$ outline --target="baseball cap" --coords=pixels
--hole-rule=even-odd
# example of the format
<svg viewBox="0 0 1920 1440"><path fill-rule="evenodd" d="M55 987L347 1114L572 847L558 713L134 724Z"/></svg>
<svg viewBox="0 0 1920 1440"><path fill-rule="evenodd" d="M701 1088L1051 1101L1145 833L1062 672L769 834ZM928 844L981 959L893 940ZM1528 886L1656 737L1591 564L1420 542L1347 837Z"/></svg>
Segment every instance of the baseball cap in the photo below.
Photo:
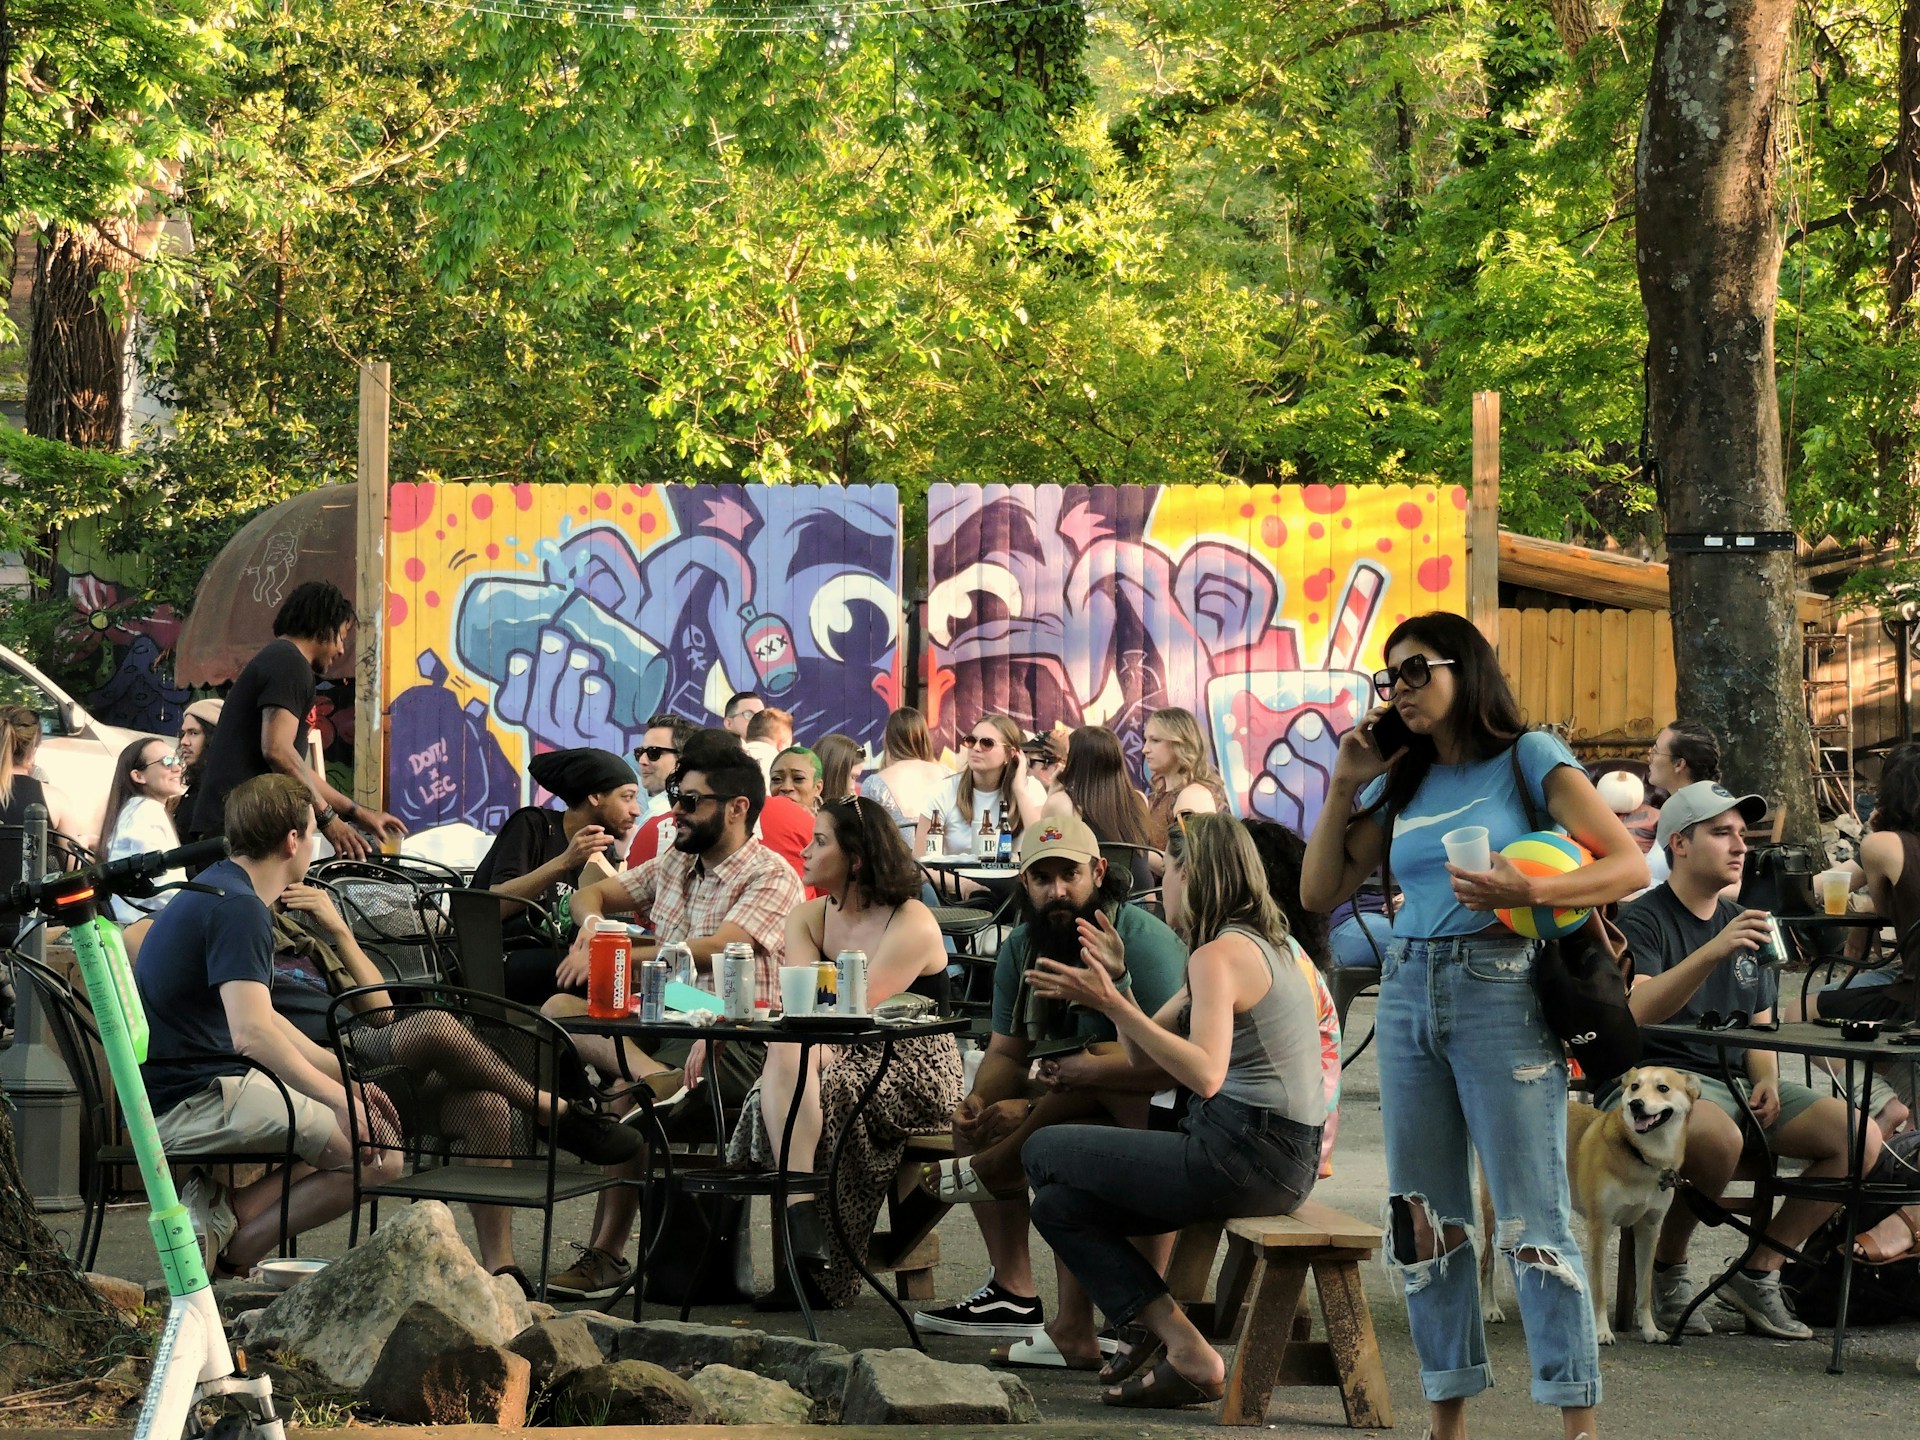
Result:
<svg viewBox="0 0 1920 1440"><path fill-rule="evenodd" d="M1088 863L1100 857L1099 843L1093 831L1084 821L1076 817L1046 817L1028 826L1021 835L1019 846L1019 865L1022 871L1041 860L1056 857L1068 858L1078 863Z"/></svg>
<svg viewBox="0 0 1920 1440"><path fill-rule="evenodd" d="M1656 831L1655 844L1665 846L1674 834L1698 822L1716 817L1731 809L1738 809L1745 823L1755 824L1765 817L1768 811L1767 801L1757 795L1735 796L1717 781L1701 781L1684 787L1670 796L1661 809Z"/></svg>

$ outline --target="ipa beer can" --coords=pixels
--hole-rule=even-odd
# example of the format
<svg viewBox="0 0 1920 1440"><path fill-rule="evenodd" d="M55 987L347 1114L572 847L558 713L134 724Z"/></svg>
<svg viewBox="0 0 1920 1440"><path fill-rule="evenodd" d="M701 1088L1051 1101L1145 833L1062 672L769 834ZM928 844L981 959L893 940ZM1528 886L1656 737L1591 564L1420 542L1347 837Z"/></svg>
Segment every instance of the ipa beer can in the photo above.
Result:
<svg viewBox="0 0 1920 1440"><path fill-rule="evenodd" d="M839 1012L838 971L834 963L822 959L817 966L817 984L815 1014L834 1014Z"/></svg>
<svg viewBox="0 0 1920 1440"><path fill-rule="evenodd" d="M868 1014L868 958L864 951L856 949L844 949L836 957L837 983L841 1013L851 1016L864 1016Z"/></svg>
<svg viewBox="0 0 1920 1440"><path fill-rule="evenodd" d="M719 991L724 1018L746 1022L753 1018L755 995L755 959L752 946L743 942L727 944L722 953L722 972Z"/></svg>

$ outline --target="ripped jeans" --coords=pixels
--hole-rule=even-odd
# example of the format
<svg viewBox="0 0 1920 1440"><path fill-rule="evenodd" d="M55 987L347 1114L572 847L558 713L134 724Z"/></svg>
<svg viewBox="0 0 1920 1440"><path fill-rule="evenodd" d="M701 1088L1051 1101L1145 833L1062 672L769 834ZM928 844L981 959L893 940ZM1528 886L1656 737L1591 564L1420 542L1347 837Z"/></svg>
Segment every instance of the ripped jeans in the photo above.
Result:
<svg viewBox="0 0 1920 1440"><path fill-rule="evenodd" d="M1565 1153L1568 1076L1561 1046L1539 1016L1532 981L1533 941L1501 936L1392 941L1386 953L1377 1014L1379 1067L1389 1191L1384 1244L1385 1261L1403 1285L1425 1396L1430 1402L1471 1397L1491 1385L1474 1249L1466 1243L1447 1250L1446 1226L1472 1234L1477 1209L1469 1150L1479 1150L1497 1219L1496 1243L1512 1269L1532 1366L1532 1399L1561 1408L1597 1405L1601 1391L1597 1345L1581 1252L1573 1232ZM1414 1248L1413 1207L1421 1207L1434 1232L1437 1258L1420 1262Z"/></svg>

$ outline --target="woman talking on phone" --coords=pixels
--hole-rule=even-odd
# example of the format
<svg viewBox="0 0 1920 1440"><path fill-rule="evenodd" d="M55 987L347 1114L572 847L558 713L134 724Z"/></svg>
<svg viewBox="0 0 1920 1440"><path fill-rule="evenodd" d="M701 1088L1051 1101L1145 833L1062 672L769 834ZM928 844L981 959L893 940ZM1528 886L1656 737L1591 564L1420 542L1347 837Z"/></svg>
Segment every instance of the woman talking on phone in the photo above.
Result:
<svg viewBox="0 0 1920 1440"><path fill-rule="evenodd" d="M1490 645L1471 622L1449 613L1410 617L1388 635L1385 668L1372 678L1383 703L1341 741L1332 780L1303 864L1301 898L1312 910L1332 911L1386 860L1403 895L1386 952L1378 1010L1381 1099L1388 1166L1388 1263L1401 1274L1434 1440L1456 1440L1465 1434L1465 1402L1491 1384L1468 1218L1475 1213L1469 1152L1481 1156L1499 1223L1497 1242L1513 1267L1538 1403L1560 1407L1567 1439L1597 1440L1598 1353L1581 1253L1572 1232L1565 1155L1567 1072L1562 1046L1540 1017L1531 982L1536 945L1494 922L1494 909L1545 905L1575 907L1606 904L1648 884L1645 859L1563 742L1548 732L1529 732ZM1592 863L1560 876L1525 877L1497 851L1530 828L1523 782L1532 801L1595 856ZM1449 864L1441 838L1458 828L1485 827L1490 868L1470 872Z"/></svg>

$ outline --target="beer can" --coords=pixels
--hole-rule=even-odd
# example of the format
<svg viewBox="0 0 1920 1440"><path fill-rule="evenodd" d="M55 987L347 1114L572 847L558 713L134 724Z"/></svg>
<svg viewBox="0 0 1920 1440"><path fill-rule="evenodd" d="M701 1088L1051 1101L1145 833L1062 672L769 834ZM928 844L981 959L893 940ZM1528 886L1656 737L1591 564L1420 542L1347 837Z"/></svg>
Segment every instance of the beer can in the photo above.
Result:
<svg viewBox="0 0 1920 1440"><path fill-rule="evenodd" d="M1765 952L1759 961L1764 967L1780 969L1785 967L1788 959L1788 954L1781 929L1776 918L1770 914L1767 918L1769 941Z"/></svg>
<svg viewBox="0 0 1920 1440"><path fill-rule="evenodd" d="M835 963L823 960L817 965L817 984L815 1014L834 1014L839 1012L838 971Z"/></svg>
<svg viewBox="0 0 1920 1440"><path fill-rule="evenodd" d="M722 967L719 992L724 1018L746 1021L753 1018L756 985L755 980L755 960L752 945L737 941L724 947L721 958Z"/></svg>
<svg viewBox="0 0 1920 1440"><path fill-rule="evenodd" d="M639 1018L644 1022L650 1023L663 1021L665 994L669 968L663 961L656 959L643 962L640 967Z"/></svg>
<svg viewBox="0 0 1920 1440"><path fill-rule="evenodd" d="M841 1013L852 1016L864 1016L868 1014L868 958L864 950L846 949L838 953L836 959L837 979Z"/></svg>

